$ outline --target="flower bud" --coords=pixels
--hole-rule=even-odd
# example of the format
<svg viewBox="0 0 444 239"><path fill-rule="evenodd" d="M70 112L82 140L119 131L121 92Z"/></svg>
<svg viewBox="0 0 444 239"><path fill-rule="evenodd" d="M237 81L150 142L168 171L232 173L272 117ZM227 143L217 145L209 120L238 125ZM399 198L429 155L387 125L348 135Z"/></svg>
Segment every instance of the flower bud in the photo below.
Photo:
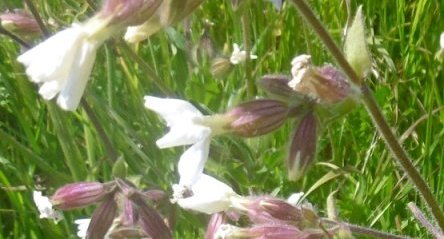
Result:
<svg viewBox="0 0 444 239"><path fill-rule="evenodd" d="M7 12L0 14L0 19L2 27L7 30L11 32L19 35L26 38L30 38L38 36L41 32L37 22L33 16L21 9L17 9L12 12Z"/></svg>
<svg viewBox="0 0 444 239"><path fill-rule="evenodd" d="M92 239L103 239L111 226L116 216L117 210L117 204L114 198L114 195L108 195L104 201L94 212L91 219L87 232L87 238Z"/></svg>
<svg viewBox="0 0 444 239"><path fill-rule="evenodd" d="M145 233L151 238L156 239L171 239L172 235L169 229L166 225L162 218L157 211L152 208L138 195L131 198L133 205L138 212L140 217L139 218L139 222L140 226Z"/></svg>
<svg viewBox="0 0 444 239"><path fill-rule="evenodd" d="M110 17L111 19L110 24L121 24L125 26L137 25L141 24L152 16L162 3L162 0L106 0L100 12L102 17Z"/></svg>
<svg viewBox="0 0 444 239"><path fill-rule="evenodd" d="M232 71L233 67L233 66L228 59L221 57L216 57L218 58L213 59L212 64L210 69L212 74L215 78L223 78L225 77Z"/></svg>
<svg viewBox="0 0 444 239"><path fill-rule="evenodd" d="M299 124L296 131L293 136L291 142L289 154L287 160L289 179L295 181L301 178L305 173L309 166L313 163L315 159L317 139L317 122L313 112L308 112L303 118Z"/></svg>
<svg viewBox="0 0 444 239"><path fill-rule="evenodd" d="M216 236L219 229L221 225L225 224L227 221L227 219L224 213L216 213L212 215L208 223L207 230L205 235L205 239L217 239Z"/></svg>
<svg viewBox="0 0 444 239"><path fill-rule="evenodd" d="M278 99L287 100L296 95L296 94L293 89L288 86L288 84L290 80L287 76L283 75L265 75L258 81L258 85L269 94L273 96L276 96Z"/></svg>
<svg viewBox="0 0 444 239"><path fill-rule="evenodd" d="M63 210L67 210L82 207L84 207L99 201L113 189L113 184L108 184L108 185L97 182L80 182L66 185L61 188L57 190L51 198L53 205Z"/></svg>
<svg viewBox="0 0 444 239"><path fill-rule="evenodd" d="M287 118L289 109L285 103L280 101L268 99L260 99L240 104L226 113L225 116L231 120L227 127L232 133L242 137L254 137L266 134L275 130L283 124Z"/></svg>
<svg viewBox="0 0 444 239"><path fill-rule="evenodd" d="M257 225L250 228L240 229L233 234L242 238L261 239L317 239L323 238L324 234L322 231L315 230L311 230L303 231L294 226L283 224L260 224L262 225Z"/></svg>

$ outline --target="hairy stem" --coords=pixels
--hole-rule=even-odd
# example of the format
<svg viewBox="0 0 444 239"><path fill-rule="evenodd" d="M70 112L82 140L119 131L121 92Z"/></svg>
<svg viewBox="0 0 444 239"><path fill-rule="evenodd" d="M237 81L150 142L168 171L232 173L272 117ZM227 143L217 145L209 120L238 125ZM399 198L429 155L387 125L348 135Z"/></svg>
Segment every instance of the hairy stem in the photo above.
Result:
<svg viewBox="0 0 444 239"><path fill-rule="evenodd" d="M345 222L340 222L325 218L321 218L323 224L324 223L331 225L335 225L339 226L341 225L347 227L352 233L370 237L374 238L387 239L410 239L410 237L396 235L384 232L369 228L364 227L357 225L352 224Z"/></svg>
<svg viewBox="0 0 444 239"><path fill-rule="evenodd" d="M417 220L428 230L431 235L438 239L442 239L444 238L444 234L437 228L431 223L428 220L419 208L413 202L409 202L411 203L408 203L408 207Z"/></svg>
<svg viewBox="0 0 444 239"><path fill-rule="evenodd" d="M427 184L413 164L409 157L393 133L378 106L370 90L365 84L361 84L361 80L352 68L337 45L316 16L304 0L292 0L301 14L318 35L336 60L339 65L352 82L361 86L362 94L362 100L366 108L372 119L375 126L380 134L383 138L392 155L402 167L405 172L416 187L424 199L434 217L442 230L444 230L444 215L437 201Z"/></svg>

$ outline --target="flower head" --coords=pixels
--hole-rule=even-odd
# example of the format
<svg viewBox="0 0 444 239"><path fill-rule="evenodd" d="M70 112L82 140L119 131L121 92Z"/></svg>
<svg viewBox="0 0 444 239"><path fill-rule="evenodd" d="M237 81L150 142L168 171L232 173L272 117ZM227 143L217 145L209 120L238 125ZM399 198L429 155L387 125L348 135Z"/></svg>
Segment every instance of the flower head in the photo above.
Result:
<svg viewBox="0 0 444 239"><path fill-rule="evenodd" d="M211 214L227 210L231 205L231 201L233 197L238 197L231 187L220 181L210 176L203 174L202 173L198 180L189 188L179 184L173 185L173 189L174 193L172 201L178 203L182 208L197 211L204 213Z"/></svg>
<svg viewBox="0 0 444 239"><path fill-rule="evenodd" d="M53 219L56 223L62 219L63 218L62 214L58 211L53 209L53 205L51 203L48 197L42 196L42 192L38 191L34 191L33 194L33 199L40 213L40 218L44 218Z"/></svg>
<svg viewBox="0 0 444 239"><path fill-rule="evenodd" d="M246 61L247 55L246 51L244 50L241 51L239 46L235 43L233 45L233 51L230 58L230 62L234 65L236 65L242 63ZM257 56L255 55L251 54L249 58L252 59L257 59Z"/></svg>
<svg viewBox="0 0 444 239"><path fill-rule="evenodd" d="M159 148L165 148L193 144L207 139L211 134L212 130L211 128L200 123L204 118L201 112L188 102L183 100L173 99L165 99L149 96L144 96L145 103L145 107L159 114L165 121L170 130L167 134L157 141L156 143Z"/></svg>

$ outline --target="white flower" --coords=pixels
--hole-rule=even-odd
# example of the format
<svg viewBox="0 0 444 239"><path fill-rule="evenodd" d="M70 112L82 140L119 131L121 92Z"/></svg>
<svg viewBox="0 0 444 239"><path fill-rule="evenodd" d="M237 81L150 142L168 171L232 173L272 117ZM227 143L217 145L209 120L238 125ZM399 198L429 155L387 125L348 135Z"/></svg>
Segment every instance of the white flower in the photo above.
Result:
<svg viewBox="0 0 444 239"><path fill-rule="evenodd" d="M238 195L233 191L231 187L222 182L221 182L214 178L205 174L201 174L197 181L189 188L182 185L173 185L174 197L172 201L178 203L182 208L197 211L204 213L211 214L227 210L231 205L231 197L238 197ZM188 197L184 197L189 192L192 196Z"/></svg>
<svg viewBox="0 0 444 239"><path fill-rule="evenodd" d="M87 219L78 219L73 222L76 224L77 224L77 235L78 237L83 239L86 238L87 232L87 230L89 226L91 219L89 218L85 218Z"/></svg>
<svg viewBox="0 0 444 239"><path fill-rule="evenodd" d="M196 143L186 150L181 156L178 163L178 170L180 178L179 184L189 186L194 184L199 178L202 173L209 154L210 139L208 138L203 140Z"/></svg>
<svg viewBox="0 0 444 239"><path fill-rule="evenodd" d="M440 45L441 49L444 49L444 31L442 34L441 32L440 39Z"/></svg>
<svg viewBox="0 0 444 239"><path fill-rule="evenodd" d="M40 213L40 218L44 218L53 219L56 223L61 220L62 220L63 216L62 215L59 211L53 209L53 206L50 201L48 197L42 196L42 192L38 191L34 191L33 194L33 199Z"/></svg>
<svg viewBox="0 0 444 239"><path fill-rule="evenodd" d="M246 51L242 50L242 52L239 47L235 42L233 45L233 51L230 58L230 62L234 65L236 65L245 62L246 58ZM250 54L250 59L257 59L257 57L258 56Z"/></svg>
<svg viewBox="0 0 444 239"><path fill-rule="evenodd" d="M288 203L294 206L298 206L301 202L302 197L303 199L304 193L302 192L298 192L300 193L295 193L291 194L287 200Z"/></svg>
<svg viewBox="0 0 444 239"><path fill-rule="evenodd" d="M88 80L95 60L97 48L100 46L101 42L88 40L89 35L88 30L84 25L74 24L71 27L61 31L46 40L18 57L18 61L25 65L27 74L33 82L41 84L39 92L42 97L46 100L50 100L59 94L57 102L60 107L65 110L75 110L79 103Z"/></svg>
<svg viewBox="0 0 444 239"><path fill-rule="evenodd" d="M144 96L145 103L145 107L158 113L166 122L170 130L167 134L157 141L156 143L159 148L165 148L193 144L208 139L212 131L210 127L198 123L203 121L204 117L200 111L187 101L175 99L165 99L149 96Z"/></svg>
<svg viewBox="0 0 444 239"><path fill-rule="evenodd" d="M313 73L311 66L311 56L309 55L304 54L298 56L294 58L293 59L291 63L292 66L291 71L292 75L292 79L288 84L291 88L295 89L298 84L304 79L310 77Z"/></svg>

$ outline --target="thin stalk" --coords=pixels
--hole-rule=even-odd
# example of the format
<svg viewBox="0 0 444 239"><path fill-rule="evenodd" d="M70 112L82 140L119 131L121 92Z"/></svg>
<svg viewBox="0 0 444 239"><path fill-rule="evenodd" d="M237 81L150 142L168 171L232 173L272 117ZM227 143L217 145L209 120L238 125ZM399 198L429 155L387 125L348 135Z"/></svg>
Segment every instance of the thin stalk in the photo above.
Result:
<svg viewBox="0 0 444 239"><path fill-rule="evenodd" d="M114 149L112 144L104 129L100 123L96 115L85 99L81 99L81 104L86 113L90 119L92 123L96 129L99 136L103 142L105 150L111 162L116 162L118 158L118 156Z"/></svg>
<svg viewBox="0 0 444 239"><path fill-rule="evenodd" d="M29 9L37 22L37 23L39 26L40 30L41 30L45 37L49 37L50 35L50 34L42 20L42 19L35 6L32 1L33 0L25 0L26 3L29 8Z"/></svg>
<svg viewBox="0 0 444 239"><path fill-rule="evenodd" d="M247 1L242 11L241 23L243 39L243 46L246 53L246 57L244 67L245 65L245 74L247 90L247 97L249 98L253 98L256 94L256 88L255 83L252 76L252 69L250 56L251 50L251 28L250 30L251 22L249 10L250 1Z"/></svg>
<svg viewBox="0 0 444 239"><path fill-rule="evenodd" d="M444 238L444 234L430 222L429 221L419 208L412 202L411 201L408 205L408 207L417 220L428 230L431 235L438 239L442 239Z"/></svg>
<svg viewBox="0 0 444 239"><path fill-rule="evenodd" d="M10 38L22 46L28 49L31 47L29 44L14 34L5 29L1 26L0 27L0 34L2 34Z"/></svg>
<svg viewBox="0 0 444 239"><path fill-rule="evenodd" d="M149 64L148 64L139 56L128 46L124 43L117 40L116 44L119 48L124 50L128 55L131 58L138 64L139 64L141 68L148 77L148 79L160 89L165 95L169 96L173 96L175 95L173 91L163 83L165 82L161 80L154 71Z"/></svg>
<svg viewBox="0 0 444 239"><path fill-rule="evenodd" d="M324 223L331 225L344 226L349 229L352 233L370 237L374 238L387 239L411 239L411 237L403 236L396 235L388 233L373 229L364 227L358 225L352 224L345 222L335 221L330 219L324 218L322 218L321 220L323 224Z"/></svg>
<svg viewBox="0 0 444 239"><path fill-rule="evenodd" d="M436 220L441 229L444 230L444 215L436 199L425 181L414 166L410 158L402 147L385 119L376 102L370 90L366 85L361 83L361 80L352 68L337 45L308 5L302 0L292 0L301 14L318 35L336 60L338 64L353 83L361 86L362 96L362 100L366 108L372 119L375 126L380 134L383 138L392 155L402 167L404 171L409 177L420 193Z"/></svg>

